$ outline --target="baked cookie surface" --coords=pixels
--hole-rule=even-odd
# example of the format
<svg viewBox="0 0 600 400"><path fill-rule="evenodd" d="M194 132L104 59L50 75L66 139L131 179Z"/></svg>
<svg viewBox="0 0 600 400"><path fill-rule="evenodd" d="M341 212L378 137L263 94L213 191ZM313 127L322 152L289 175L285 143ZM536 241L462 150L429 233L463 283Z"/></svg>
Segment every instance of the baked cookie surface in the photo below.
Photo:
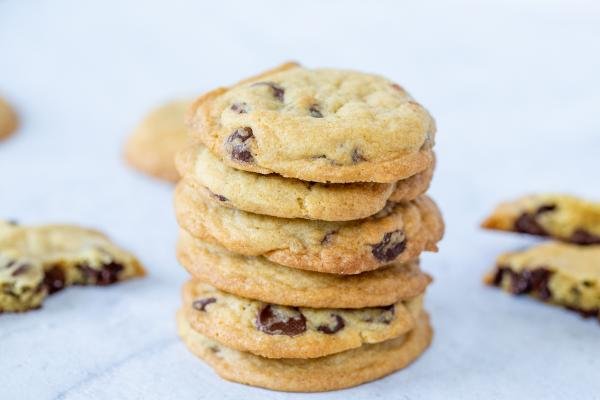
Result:
<svg viewBox="0 0 600 400"><path fill-rule="evenodd" d="M573 196L558 194L540 194L522 197L516 200L500 204L482 224L484 228L525 233L540 236L546 236L568 242L584 245L600 244L600 203L588 201Z"/></svg>
<svg viewBox="0 0 600 400"><path fill-rule="evenodd" d="M232 349L206 337L192 328L181 310L177 316L178 333L190 351L207 362L222 378L237 382L281 391L298 392L313 392L335 390L354 386L380 378L407 366L419 357L431 343L433 333L427 314L423 312L416 322L415 329L404 335L384 342L364 345L358 348L320 358L306 359L270 359Z"/></svg>
<svg viewBox="0 0 600 400"><path fill-rule="evenodd" d="M528 294L542 301L566 307L579 312L585 316L596 317L600 318L600 246L581 246L559 242L547 242L523 251L503 254L497 259L496 266L485 278L486 283L499 287L508 292L519 295Z"/></svg>
<svg viewBox="0 0 600 400"><path fill-rule="evenodd" d="M193 328L204 335L222 343L228 347L269 358L314 358L336 353L359 347L366 343L377 343L397 337L413 329L422 308L422 296L381 307L352 309L289 307L238 297L219 290L197 280L192 280L185 284L183 290L183 307L187 320Z"/></svg>
<svg viewBox="0 0 600 400"><path fill-rule="evenodd" d="M219 88L202 96L193 104L189 116L189 126L206 146L225 163L235 168L265 174L274 172L284 176L318 182L393 182L407 178L426 169L431 163L435 132L435 124L429 113L398 85L380 76L350 71L330 69L308 69L289 63L241 82L229 88Z"/></svg>
<svg viewBox="0 0 600 400"><path fill-rule="evenodd" d="M12 134L16 129L18 125L18 118L12 107L3 99L0 96L0 140L6 138Z"/></svg>
<svg viewBox="0 0 600 400"><path fill-rule="evenodd" d="M3 222L0 226L0 312L17 312L40 307L44 299L49 295L72 285L108 285L130 278L144 275L145 271L136 258L131 254L114 245L107 237L99 232L75 226L61 225L53 225L26 227L18 226Z"/></svg>
<svg viewBox="0 0 600 400"><path fill-rule="evenodd" d="M204 196L182 184L177 184L175 199L176 216L180 226L194 236L207 242L218 244L233 252L251 256L263 255L273 262L291 267L321 272L351 274L372 270L394 262L405 262L416 259L422 251L437 251L436 243L443 237L444 227L440 212L434 202L424 195L411 202L390 203L376 215L361 220L342 222L334 222L300 219L286 219L250 213L221 206L206 200Z"/></svg>
<svg viewBox="0 0 600 400"><path fill-rule="evenodd" d="M188 132L184 121L186 112L191 102L187 101L172 101L151 111L142 121L128 139L124 149L124 156L129 165L142 172L158 178L175 182L180 178L176 169L174 159L176 154L188 145Z"/></svg>
<svg viewBox="0 0 600 400"><path fill-rule="evenodd" d="M220 289L239 296L276 304L320 308L358 308L384 306L415 297L424 292L431 278L420 270L417 261L404 264L395 264L372 271L354 275L339 275L300 270L276 264L263 257L244 256L230 252L220 246L208 244L193 238L186 231L181 231L177 251L178 260L192 276Z"/></svg>
<svg viewBox="0 0 600 400"><path fill-rule="evenodd" d="M330 184L303 181L291 178L285 178L277 174L262 175L229 167L216 158L208 149L201 145L196 145L185 150L177 156L178 171L184 178L184 184L190 186L190 190L197 190L204 194L207 199L218 202L222 205L254 213L284 218L297 218L316 219L328 221L344 221L365 218L376 213L385 207L387 201L392 200L397 202L413 200L427 190L431 181L434 167L433 163L425 170L404 180L393 183L364 183Z"/></svg>

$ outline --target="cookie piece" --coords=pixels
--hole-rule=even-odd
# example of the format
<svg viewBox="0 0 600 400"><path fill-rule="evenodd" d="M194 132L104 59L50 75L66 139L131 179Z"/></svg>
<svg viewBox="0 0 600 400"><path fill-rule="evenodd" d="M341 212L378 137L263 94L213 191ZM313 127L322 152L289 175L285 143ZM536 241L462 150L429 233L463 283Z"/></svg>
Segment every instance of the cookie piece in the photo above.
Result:
<svg viewBox="0 0 600 400"><path fill-rule="evenodd" d="M104 235L95 231L75 226L57 225L26 227L2 223L0 229L0 312L11 312L24 311L40 307L46 297L71 285L108 285L130 278L144 275L144 269L133 255L117 247Z"/></svg>
<svg viewBox="0 0 600 400"><path fill-rule="evenodd" d="M344 221L365 218L380 211L390 198L395 202L413 200L428 189L433 175L433 164L424 171L396 183L367 183L327 184L303 181L274 174L263 175L236 169L227 166L220 161L207 149L202 144L185 149L177 158L178 171L184 178L183 182L193 190L201 191L208 200L215 201L224 206L255 213L283 218L301 218L331 221Z"/></svg>
<svg viewBox="0 0 600 400"><path fill-rule="evenodd" d="M306 359L268 359L250 353L237 351L212 340L192 329L181 310L177 315L178 333L190 351L208 363L222 378L236 382L275 390L293 392L314 392L335 390L354 386L383 377L393 372L404 368L418 358L430 345L433 334L427 314L423 312L416 322L415 329L400 337L376 344L367 344L355 349L320 358Z"/></svg>
<svg viewBox="0 0 600 400"><path fill-rule="evenodd" d="M517 295L528 294L545 302L563 306L576 311L587 317L600 317L600 246L589 246L585 247L561 242L547 242L523 251L504 254L498 258L494 270L486 276L485 282Z"/></svg>
<svg viewBox="0 0 600 400"><path fill-rule="evenodd" d="M205 145L226 164L234 168L265 174L274 173L307 181L344 183L349 182L393 182L407 178L426 169L431 163L435 132L435 124L429 113L398 85L380 76L351 71L330 69L308 69L289 63L239 83L230 88L219 88L201 96L191 107L189 117L189 126Z"/></svg>
<svg viewBox="0 0 600 400"><path fill-rule="evenodd" d="M540 236L547 236L564 241L582 245L600 244L600 203L588 201L573 196L557 194L541 194L526 196L513 201L500 204L494 211L482 224L483 228L524 233Z"/></svg>
<svg viewBox="0 0 600 400"><path fill-rule="evenodd" d="M12 134L16 129L18 125L18 119L16 114L12 108L4 99L0 98L0 140L6 138Z"/></svg>
<svg viewBox="0 0 600 400"><path fill-rule="evenodd" d="M186 317L193 328L199 332L231 348L270 358L315 358L356 348L366 343L377 343L397 337L413 329L417 318L422 308L422 295L382 307L356 309L288 307L235 296L219 290L198 280L192 280L185 284L183 290L183 307Z"/></svg>
<svg viewBox="0 0 600 400"><path fill-rule="evenodd" d="M186 111L190 104L190 101L172 101L151 111L143 120L128 139L125 145L124 154L126 161L134 168L149 175L162 179L175 182L180 178L176 169L174 160L176 153L184 149L189 144L187 128L184 121Z"/></svg>
<svg viewBox="0 0 600 400"><path fill-rule="evenodd" d="M317 308L359 308L384 306L415 297L423 292L432 279L428 275L420 271L417 261L404 264L397 263L373 271L355 275L339 275L305 271L276 264L263 257L244 256L230 252L220 246L208 244L193 238L182 229L177 248L177 258L192 276L220 289L239 296L276 304Z"/></svg>
<svg viewBox="0 0 600 400"><path fill-rule="evenodd" d="M321 272L345 274L353 274L375 269L393 262L405 262L416 259L423 250L437 251L436 243L442 238L444 228L441 216L434 202L425 195L411 202L391 203L374 216L361 220L342 222L331 222L301 219L286 219L250 213L225 207L205 200L204 196L183 184L177 184L175 199L176 214L179 225L194 236L207 242L218 244L233 252L251 256L263 255L273 262L291 267Z"/></svg>

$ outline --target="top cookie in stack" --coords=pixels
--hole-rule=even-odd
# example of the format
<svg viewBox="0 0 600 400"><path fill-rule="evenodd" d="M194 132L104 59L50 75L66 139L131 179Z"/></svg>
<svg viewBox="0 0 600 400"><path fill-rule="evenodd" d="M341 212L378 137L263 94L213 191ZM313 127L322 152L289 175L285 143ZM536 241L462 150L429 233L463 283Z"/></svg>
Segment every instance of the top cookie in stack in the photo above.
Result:
<svg viewBox="0 0 600 400"><path fill-rule="evenodd" d="M435 123L426 110L398 85L376 75L328 69L309 70L292 63L229 87L217 89L200 97L191 107L188 121L197 142L178 155L177 166L182 178L176 189L175 204L177 219L182 230L177 257L194 278L184 286L184 305L178 320L180 332L188 347L230 380L281 390L308 391L328 390L360 384L402 368L424 351L432 336L421 301L430 278L419 269L418 258L422 251L436 251L445 227L436 204L424 194L433 176ZM378 368L365 368L364 362L377 363Z"/></svg>

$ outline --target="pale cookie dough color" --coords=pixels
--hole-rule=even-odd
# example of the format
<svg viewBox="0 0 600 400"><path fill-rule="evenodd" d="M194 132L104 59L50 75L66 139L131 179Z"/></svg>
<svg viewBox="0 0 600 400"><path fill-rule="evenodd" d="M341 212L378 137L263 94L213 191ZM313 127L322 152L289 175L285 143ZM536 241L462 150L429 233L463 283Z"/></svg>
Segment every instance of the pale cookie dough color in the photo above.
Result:
<svg viewBox="0 0 600 400"><path fill-rule="evenodd" d="M184 149L188 144L188 132L184 122L187 109L190 105L190 101L173 101L154 110L146 116L126 142L124 152L128 164L144 173L165 180L176 181L180 178L176 169L174 160L176 153Z"/></svg>
<svg viewBox="0 0 600 400"><path fill-rule="evenodd" d="M499 287L506 291L517 295L528 294L542 301L563 306L578 312L587 317L595 317L600 318L600 246L581 246L558 242L547 242L524 251L503 254L498 258L495 269L486 278L486 283Z"/></svg>
<svg viewBox="0 0 600 400"><path fill-rule="evenodd" d="M422 313L416 322L415 329L397 338L376 344L366 344L358 348L324 357L309 359L270 359L232 349L210 339L193 329L180 310L177 317L178 332L190 351L207 362L223 378L233 381L280 391L299 392L313 392L335 390L354 386L383 377L407 366L419 357L431 343L433 332L426 313Z"/></svg>
<svg viewBox="0 0 600 400"><path fill-rule="evenodd" d="M557 194L541 194L522 197L516 200L500 204L482 224L483 228L524 233L540 236L546 236L581 245L600 245L600 203L584 200L573 196Z"/></svg>
<svg viewBox="0 0 600 400"><path fill-rule="evenodd" d="M177 250L178 259L191 275L220 289L239 296L260 300L264 302L293 306L320 308L358 308L384 306L415 297L423 292L432 279L420 270L417 262L402 264L397 263L369 272L353 275L339 275L300 270L273 263L263 257L244 256L230 252L220 246L208 244L193 238L182 230Z"/></svg>
<svg viewBox="0 0 600 400"><path fill-rule="evenodd" d="M4 100L0 97L0 140L6 138L12 134L16 129L18 125L18 119L16 114L10 105Z"/></svg>
<svg viewBox="0 0 600 400"><path fill-rule="evenodd" d="M385 207L388 200L399 201L413 200L428 189L433 173L434 165L429 166L426 170L396 183L367 183L327 184L303 181L291 178L285 178L277 174L264 175L231 168L220 161L207 149L202 144L188 148L177 156L177 164L179 172L184 178L181 184L189 186L191 190L204 194L206 198L226 207L234 208L254 213L284 218L301 218L331 221L345 221L365 218L378 212Z"/></svg>
<svg viewBox="0 0 600 400"><path fill-rule="evenodd" d="M398 85L380 76L350 71L330 69L307 69L295 64L287 64L239 83L230 88L219 88L200 97L192 106L189 118L190 127L205 145L226 164L234 168L265 174L274 173L307 181L344 183L349 182L393 182L407 178L424 170L432 163L432 147L434 143L435 124L429 113Z"/></svg>
<svg viewBox="0 0 600 400"><path fill-rule="evenodd" d="M180 183L176 188L175 201L176 216L180 226L194 236L204 241L221 245L230 251L249 256L264 256L273 262L291 267L320 272L343 274L353 274L376 269L394 262L407 262L415 259L424 251L437 251L437 242L443 237L444 227L440 212L434 202L424 195L411 202L391 203L374 216L361 220L342 222L331 222L301 219L285 219L250 213L221 206L208 201L197 192Z"/></svg>
<svg viewBox="0 0 600 400"><path fill-rule="evenodd" d="M127 279L144 275L145 271L137 259L131 254L113 244L107 237L99 232L75 226L55 225L24 227L0 222L0 312L16 312L40 307L45 297L72 285L108 285Z"/></svg>

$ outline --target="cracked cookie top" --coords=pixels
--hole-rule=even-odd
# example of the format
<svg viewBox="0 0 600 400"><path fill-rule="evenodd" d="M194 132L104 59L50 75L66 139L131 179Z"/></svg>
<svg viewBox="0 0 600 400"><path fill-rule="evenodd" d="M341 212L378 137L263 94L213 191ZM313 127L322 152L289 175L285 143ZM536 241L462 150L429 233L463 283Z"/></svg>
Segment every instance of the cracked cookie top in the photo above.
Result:
<svg viewBox="0 0 600 400"><path fill-rule="evenodd" d="M431 150L434 140L435 124L429 113L400 86L380 76L351 71L330 69L309 69L290 63L239 83L230 88L220 88L203 95L192 106L189 117L189 124L206 146L227 164L235 168L266 174L274 172L303 180L322 182L392 182L409 177L427 168L432 162Z"/></svg>

